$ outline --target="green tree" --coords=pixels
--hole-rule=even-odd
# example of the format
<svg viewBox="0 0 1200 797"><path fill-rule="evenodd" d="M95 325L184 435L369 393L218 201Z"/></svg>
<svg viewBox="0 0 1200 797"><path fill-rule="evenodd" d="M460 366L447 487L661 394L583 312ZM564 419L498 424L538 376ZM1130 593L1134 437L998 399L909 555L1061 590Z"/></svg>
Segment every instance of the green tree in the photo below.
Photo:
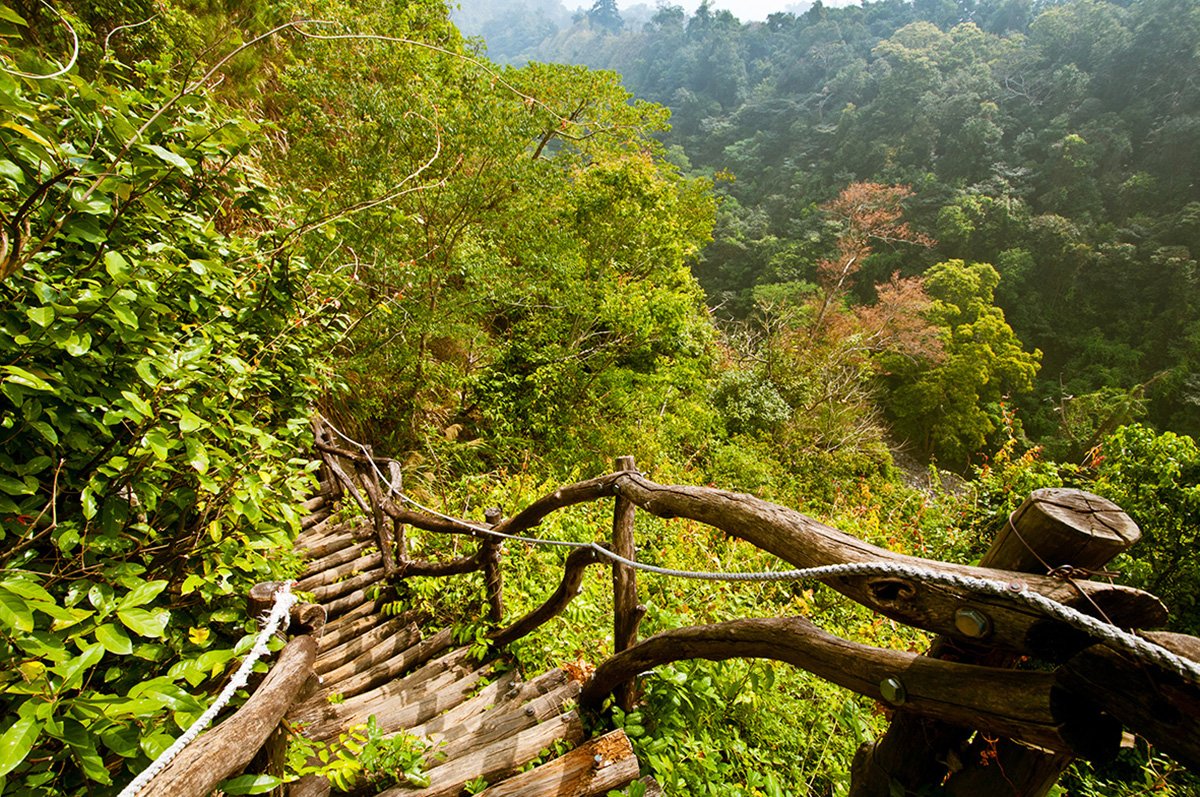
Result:
<svg viewBox="0 0 1200 797"><path fill-rule="evenodd" d="M938 364L915 366L900 357L887 359L889 392L886 408L898 432L927 452L954 466L962 466L982 448L1001 422L1001 405L1007 395L1031 391L1041 355L1040 351L1026 352L1004 318L1003 312L992 304L1000 276L990 264L951 260L935 265L925 273L925 287L933 302L927 313L928 320L941 330L944 359Z"/></svg>

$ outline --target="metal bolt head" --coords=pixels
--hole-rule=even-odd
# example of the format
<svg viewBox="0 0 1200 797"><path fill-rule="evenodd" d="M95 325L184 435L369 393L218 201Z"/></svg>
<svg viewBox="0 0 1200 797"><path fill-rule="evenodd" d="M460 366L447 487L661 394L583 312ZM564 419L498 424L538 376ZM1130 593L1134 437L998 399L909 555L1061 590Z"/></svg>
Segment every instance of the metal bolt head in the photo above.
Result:
<svg viewBox="0 0 1200 797"><path fill-rule="evenodd" d="M901 705L906 702L907 696L906 689L903 684L898 678L893 676L886 678L881 681L879 686L882 697L889 703L893 705Z"/></svg>
<svg viewBox="0 0 1200 797"><path fill-rule="evenodd" d="M525 707L524 711L527 716L532 716L536 713L534 707L530 705Z"/></svg>
<svg viewBox="0 0 1200 797"><path fill-rule="evenodd" d="M982 639L989 635L992 629L990 617L976 608L966 607L957 610L954 619L956 629L965 636L977 639Z"/></svg>

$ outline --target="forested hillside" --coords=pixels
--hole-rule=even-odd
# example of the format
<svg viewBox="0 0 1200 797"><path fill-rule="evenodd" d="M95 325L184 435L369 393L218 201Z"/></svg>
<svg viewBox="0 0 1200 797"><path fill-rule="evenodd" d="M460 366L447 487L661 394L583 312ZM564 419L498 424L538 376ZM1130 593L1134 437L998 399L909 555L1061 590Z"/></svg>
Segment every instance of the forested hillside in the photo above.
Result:
<svg viewBox="0 0 1200 797"><path fill-rule="evenodd" d="M775 14L765 23L741 24L729 13L664 5L648 25L605 25L591 15L559 29L531 51L535 58L576 62L619 71L632 92L672 108L672 130L664 139L683 164L717 177L722 201L716 236L697 271L711 301L736 318L753 317L766 291L818 282L814 266L836 233L820 208L852 181L910 186L908 220L937 243L923 250L886 245L862 268L854 295L863 302L893 270L912 276L950 258L991 264L999 274L994 297L1021 342L1043 354L1035 391L1024 396L1010 385L1030 434L1057 455L1077 461L1118 424L1141 416L1163 429L1194 435L1200 431L1200 285L1196 262L1200 205L1200 7L1186 0L1027 2L870 2L846 9L816 6L803 15ZM904 428L911 397L895 395L892 415Z"/></svg>
<svg viewBox="0 0 1200 797"><path fill-rule="evenodd" d="M608 471L619 453L668 482L717 485L789 504L893 551L968 563L1023 497L1038 486L1078 485L1112 497L1144 527L1144 543L1118 561L1124 581L1162 596L1177 631L1200 629L1195 549L1200 523L1200 426L1199 194L1200 8L1186 0L1029 5L880 2L742 25L729 15L662 7L641 25L603 1L576 21L549 2L522 16L504 67L459 32L442 0L327 0L270 6L176 0L9 1L0 4L0 751L3 794L114 795L201 713L250 643L245 593L256 582L294 577L301 506L315 488L310 419L316 410L401 462L408 492L460 516L497 504L511 512L555 484ZM673 664L646 681L645 711L602 718L626 727L647 767L674 794L845 794L853 749L883 726L877 706L789 667L737 661ZM692 584L651 581L643 632L750 615L813 614L829 631L880 646L923 650L930 641L854 608L819 586ZM638 545L658 564L692 570L774 568L778 561L692 524L652 520ZM597 574L560 624L521 642L518 666L597 661L612 651L597 627L612 586ZM1106 770L1080 766L1064 781L1072 794L1135 794L1143 781L1182 795L1195 781L1142 742ZM395 601L457 622L464 638L482 639L481 584L411 579L395 587ZM517 612L562 572L555 551L515 551L504 563ZM592 541L599 519L580 509L538 530L545 536ZM919 456L903 480L892 457L900 448Z"/></svg>

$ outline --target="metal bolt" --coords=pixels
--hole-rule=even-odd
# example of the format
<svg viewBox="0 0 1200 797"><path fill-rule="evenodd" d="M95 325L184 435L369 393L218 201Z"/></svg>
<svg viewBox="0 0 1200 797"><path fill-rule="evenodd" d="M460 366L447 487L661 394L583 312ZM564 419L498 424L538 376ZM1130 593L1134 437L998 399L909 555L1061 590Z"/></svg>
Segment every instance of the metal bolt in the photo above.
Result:
<svg viewBox="0 0 1200 797"><path fill-rule="evenodd" d="M1008 586L1009 589L1014 592L1022 592L1025 588L1024 583L1018 580L1013 580L1015 581L1010 582Z"/></svg>
<svg viewBox="0 0 1200 797"><path fill-rule="evenodd" d="M981 639L991 634L992 626L990 617L978 609L967 607L957 609L955 616L955 626L958 631L966 636L977 639Z"/></svg>
<svg viewBox="0 0 1200 797"><path fill-rule="evenodd" d="M906 702L907 696L906 690L902 682L897 677L889 677L881 681L879 686L882 697L889 703L893 705L901 705Z"/></svg>
<svg viewBox="0 0 1200 797"><path fill-rule="evenodd" d="M535 712L535 708L531 705L525 707L524 711L527 716L534 716Z"/></svg>

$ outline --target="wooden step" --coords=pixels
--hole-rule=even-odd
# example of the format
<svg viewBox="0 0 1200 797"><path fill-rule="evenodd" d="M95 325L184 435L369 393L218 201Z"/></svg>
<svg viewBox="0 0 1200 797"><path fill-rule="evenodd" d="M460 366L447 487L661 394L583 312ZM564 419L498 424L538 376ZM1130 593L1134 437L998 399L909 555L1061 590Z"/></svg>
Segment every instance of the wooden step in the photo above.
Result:
<svg viewBox="0 0 1200 797"><path fill-rule="evenodd" d="M358 673L368 671L373 667L408 649L420 640L420 631L414 622L396 629L389 625L382 626L344 646L348 653L361 643L366 648L356 656L323 672L319 667L318 672L322 677L323 681L336 684L352 677ZM338 657L330 657L330 663L336 662Z"/></svg>
<svg viewBox="0 0 1200 797"><path fill-rule="evenodd" d="M624 730L616 730L584 744L556 759L490 787L480 793L480 797L592 797L606 794L609 790L621 788L639 777L639 764Z"/></svg>
<svg viewBox="0 0 1200 797"><path fill-rule="evenodd" d="M384 576L384 571L380 566L376 569L362 572L343 580L331 583L308 590L312 593L314 602L330 607L337 598L371 586L381 582ZM375 564L379 564L379 559L376 555Z"/></svg>
<svg viewBox="0 0 1200 797"><path fill-rule="evenodd" d="M379 644L397 637L411 627L416 628L414 612L409 612L386 621L377 615L368 615L366 619L375 620L376 624L372 626L365 626L356 633L349 635L347 641L329 649L319 652L315 667L316 673L323 675L360 656ZM404 647L411 646L420 640L420 633L418 628L416 636L406 643Z"/></svg>
<svg viewBox="0 0 1200 797"><path fill-rule="evenodd" d="M298 583L306 581L314 575L359 558L363 555L361 546L348 546L348 547L308 563Z"/></svg>
<svg viewBox="0 0 1200 797"><path fill-rule="evenodd" d="M485 746L473 749L456 758L437 765L427 771L431 782L429 788L413 789L408 786L398 786L380 793L378 797L455 797L468 781L480 778L489 781L499 781L534 759L545 749L552 749L557 741L576 746L583 739L583 728L578 712L572 711Z"/></svg>

